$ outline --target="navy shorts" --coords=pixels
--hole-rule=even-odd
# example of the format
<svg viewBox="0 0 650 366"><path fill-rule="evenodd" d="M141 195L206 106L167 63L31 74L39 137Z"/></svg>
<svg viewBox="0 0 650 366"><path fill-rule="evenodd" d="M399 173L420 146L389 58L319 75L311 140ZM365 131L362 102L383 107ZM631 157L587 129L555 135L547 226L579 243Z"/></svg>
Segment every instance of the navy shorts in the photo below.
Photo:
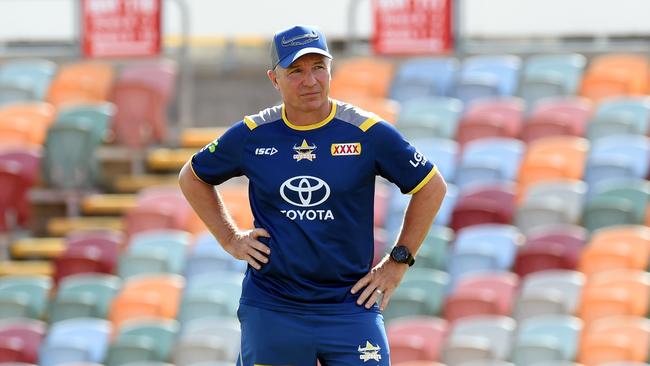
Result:
<svg viewBox="0 0 650 366"><path fill-rule="evenodd" d="M355 314L335 315L310 315L274 311L240 304L238 312L242 330L241 352L236 366L251 366L260 365L269 366L315 366L318 360L322 366L366 366L390 366L389 350L384 325L383 316L375 312L364 312Z"/></svg>

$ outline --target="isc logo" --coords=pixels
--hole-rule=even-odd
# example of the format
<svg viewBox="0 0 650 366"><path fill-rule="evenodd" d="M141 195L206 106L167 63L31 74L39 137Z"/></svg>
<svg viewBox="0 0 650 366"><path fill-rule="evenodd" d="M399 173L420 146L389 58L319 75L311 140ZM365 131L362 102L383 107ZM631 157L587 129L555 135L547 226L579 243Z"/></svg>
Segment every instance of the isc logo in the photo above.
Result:
<svg viewBox="0 0 650 366"><path fill-rule="evenodd" d="M272 147L268 148L256 148L255 151L255 155L274 155L278 151L276 148Z"/></svg>

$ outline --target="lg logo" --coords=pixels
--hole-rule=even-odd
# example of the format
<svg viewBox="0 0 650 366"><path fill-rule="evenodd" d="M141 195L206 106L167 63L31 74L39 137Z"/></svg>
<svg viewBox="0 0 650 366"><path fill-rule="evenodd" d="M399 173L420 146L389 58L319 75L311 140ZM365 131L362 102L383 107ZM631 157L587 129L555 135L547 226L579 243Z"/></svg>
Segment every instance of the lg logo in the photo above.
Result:
<svg viewBox="0 0 650 366"><path fill-rule="evenodd" d="M324 202L329 198L330 192L330 188L326 182L319 178L311 176L296 176L285 181L280 188L280 195L285 201L295 206L302 207L311 207L316 206Z"/></svg>

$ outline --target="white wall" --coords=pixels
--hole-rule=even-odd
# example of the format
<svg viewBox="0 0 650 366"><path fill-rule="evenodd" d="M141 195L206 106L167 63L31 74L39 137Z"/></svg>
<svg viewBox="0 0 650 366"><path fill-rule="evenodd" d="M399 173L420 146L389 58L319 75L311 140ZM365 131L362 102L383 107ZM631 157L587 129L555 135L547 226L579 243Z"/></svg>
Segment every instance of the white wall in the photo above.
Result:
<svg viewBox="0 0 650 366"><path fill-rule="evenodd" d="M495 37L603 34L650 35L650 0L460 0L464 10L460 28L463 33L470 36ZM294 23L318 24L331 39L347 37L348 31L348 14L351 1L358 1L357 33L365 38L370 34L372 26L371 0L329 0L320 2L300 0L238 0L234 1L216 0L184 0L190 7L191 35L197 37L267 37L278 29ZM77 0L0 0L0 42L8 40L71 40L76 38ZM165 9L164 34L176 35L180 32L179 9L175 0L164 0Z"/></svg>

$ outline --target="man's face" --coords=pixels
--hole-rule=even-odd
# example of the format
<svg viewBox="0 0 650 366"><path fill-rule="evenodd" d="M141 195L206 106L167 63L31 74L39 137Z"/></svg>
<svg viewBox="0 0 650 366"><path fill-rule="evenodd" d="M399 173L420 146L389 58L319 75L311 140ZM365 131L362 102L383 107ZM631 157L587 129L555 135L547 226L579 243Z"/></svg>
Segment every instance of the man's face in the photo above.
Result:
<svg viewBox="0 0 650 366"><path fill-rule="evenodd" d="M329 108L328 98L329 94L329 86L331 77L330 70L331 60L323 55L315 54L306 54L295 61L286 69L279 66L269 73L269 77L281 94L286 107L297 110L301 112L311 112L316 111L322 108Z"/></svg>

